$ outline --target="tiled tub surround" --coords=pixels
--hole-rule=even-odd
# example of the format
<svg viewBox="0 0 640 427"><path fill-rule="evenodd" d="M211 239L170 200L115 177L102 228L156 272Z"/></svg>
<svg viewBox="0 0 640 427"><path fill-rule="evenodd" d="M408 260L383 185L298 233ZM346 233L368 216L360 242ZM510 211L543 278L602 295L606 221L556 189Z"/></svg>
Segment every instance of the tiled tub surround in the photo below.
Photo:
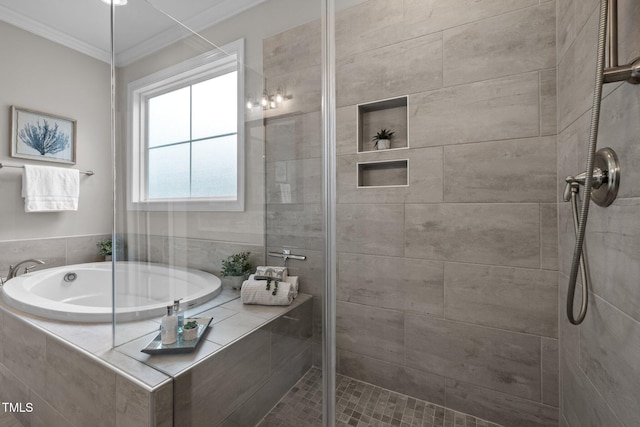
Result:
<svg viewBox="0 0 640 427"><path fill-rule="evenodd" d="M337 144L337 240L338 260L337 319L338 371L345 375L507 426L530 427L556 426L558 422L557 181L556 112L556 4L555 0L423 1L369 0L336 14ZM322 277L312 271L322 266L322 234L319 81L320 24L315 21L268 38L264 41L265 75L269 81L295 82L294 98L286 103L280 117L271 112L266 124L267 184L267 248L291 247L310 256L307 263L296 265L305 277ZM358 153L358 104L407 95L408 99L408 148ZM357 162L409 160L409 187L357 188ZM314 316L315 343L320 343L320 318ZM281 183L291 186L291 200L283 195ZM320 296L322 282L306 291Z"/></svg>
<svg viewBox="0 0 640 427"><path fill-rule="evenodd" d="M569 203L560 202L559 209L559 289L561 400L561 427L603 426L626 427L639 425L640 413L637 394L640 389L640 288L637 281L640 276L640 182L640 146L636 137L640 132L640 86L623 83L605 85L600 122L598 148L609 146L616 151L621 163L622 178L617 200L605 209L592 204L586 234L586 246L589 258L592 288L589 297L589 307L584 323L578 327L571 325L564 314L568 279L575 240ZM595 0L558 0L558 167L558 176L574 175L585 168L595 68L599 2ZM636 1L619 1L619 64L624 64L640 55L640 30L637 25L640 14L640 3ZM558 200L561 200L563 185L558 183Z"/></svg>
<svg viewBox="0 0 640 427"><path fill-rule="evenodd" d="M243 306L238 297L238 291L224 290L219 296L204 305L187 312L186 316L215 317L211 328L195 352L182 355L149 356L140 352L157 333L160 319L119 324L120 334L129 343L116 349L111 349L111 324L71 324L29 316L0 302L0 400L4 402L33 402L34 412L14 415L23 426L172 426L229 425L246 426L258 422L280 398L311 366L311 296L300 294L290 307Z"/></svg>
<svg viewBox="0 0 640 427"><path fill-rule="evenodd" d="M0 275L5 278L10 266L26 259L34 258L43 260L46 264L38 268L43 268L100 261L104 261L104 257L99 256L96 244L101 240L112 237L108 234L61 237L54 238L0 241L0 259L2 263L0 267Z"/></svg>

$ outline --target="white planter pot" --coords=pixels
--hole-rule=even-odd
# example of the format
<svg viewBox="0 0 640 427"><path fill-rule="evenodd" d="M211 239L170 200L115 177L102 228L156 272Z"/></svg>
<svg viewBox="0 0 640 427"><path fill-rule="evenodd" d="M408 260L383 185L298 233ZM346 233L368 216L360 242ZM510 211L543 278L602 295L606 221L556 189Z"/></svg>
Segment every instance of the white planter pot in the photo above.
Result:
<svg viewBox="0 0 640 427"><path fill-rule="evenodd" d="M191 329L183 329L182 336L183 341L191 341L196 339L197 337L198 331L198 327Z"/></svg>
<svg viewBox="0 0 640 427"><path fill-rule="evenodd" d="M377 141L377 148L378 150L389 149L391 144L391 143L389 139L382 139Z"/></svg>
<svg viewBox="0 0 640 427"><path fill-rule="evenodd" d="M228 278L232 289L240 289L245 279L245 276L229 276Z"/></svg>

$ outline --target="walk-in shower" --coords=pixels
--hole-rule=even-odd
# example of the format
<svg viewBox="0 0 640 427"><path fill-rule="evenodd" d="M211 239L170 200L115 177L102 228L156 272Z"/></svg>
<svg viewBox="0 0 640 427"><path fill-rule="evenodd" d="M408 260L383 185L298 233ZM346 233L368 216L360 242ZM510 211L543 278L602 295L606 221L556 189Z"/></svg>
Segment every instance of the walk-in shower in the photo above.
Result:
<svg viewBox="0 0 640 427"><path fill-rule="evenodd" d="M582 323L587 311L590 280L588 262L584 245L590 201L592 200L599 206L608 207L616 198L620 181L620 165L615 151L610 148L604 148L596 152L603 88L603 84L624 81L634 84L640 84L640 57L624 66L618 66L618 45L617 0L601 0L597 52L596 72L586 165L585 172L575 176L568 176L565 180L566 184L563 197L564 201L571 201L576 239L568 289L566 312L569 321L575 325ZM579 270L581 274L581 303L578 315L574 315L575 290ZM580 210L578 206L579 185L585 186L582 196L583 201ZM608 33L609 55L608 67L605 69L605 54Z"/></svg>

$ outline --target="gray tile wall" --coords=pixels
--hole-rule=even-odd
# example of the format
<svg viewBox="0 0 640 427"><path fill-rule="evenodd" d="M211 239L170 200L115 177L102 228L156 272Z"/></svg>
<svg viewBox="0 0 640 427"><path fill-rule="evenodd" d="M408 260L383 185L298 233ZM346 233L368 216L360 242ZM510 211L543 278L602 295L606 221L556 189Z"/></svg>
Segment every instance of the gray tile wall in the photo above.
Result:
<svg viewBox="0 0 640 427"><path fill-rule="evenodd" d="M640 273L640 192L637 184L640 167L640 147L637 142L640 126L640 87L626 84L605 85L600 124L599 148L609 146L615 149L620 159L623 175L618 199L608 208L593 207L590 211L586 240L592 279L589 310L584 323L577 328L565 320L564 306L574 241L570 207L564 203L559 206L559 298L560 338L559 345L561 380L560 400L562 425L567 427L602 426L636 426L640 417L637 392L640 387L640 366L637 362L640 349L640 289L637 284ZM573 175L584 170L588 137L595 66L598 11L598 0L558 0L557 53L558 81L558 176ZM624 1L619 3L620 39L620 63L624 63L640 55L640 31L635 23L640 15L640 3ZM575 299L579 305L579 292Z"/></svg>
<svg viewBox="0 0 640 427"><path fill-rule="evenodd" d="M0 401L33 405L33 412L15 413L16 417L24 427L112 426L169 426L173 417L173 407L169 403L173 397L172 386L170 382L154 391L150 391L135 384L85 353L68 345L10 313L0 309L0 336L3 344L0 350Z"/></svg>
<svg viewBox="0 0 640 427"><path fill-rule="evenodd" d="M558 424L557 175L556 118L556 1L523 0L453 1L446 2L371 0L340 12L336 17L338 197L337 217L338 237L338 365L344 374L510 426L552 426ZM309 103L318 86L297 78L295 85L305 99L283 113L268 112L266 146L268 179L267 240L269 248L291 247L312 256L309 261L294 264L304 292L322 296L322 230L320 156L318 145L320 99ZM408 96L408 148L387 151L358 152L357 104L395 97ZM279 60L264 69L268 81L294 77L318 66L311 56L319 53L320 37L309 24L266 39L263 46L267 57L273 52ZM357 188L357 162L409 159L409 187ZM318 311L314 315L314 348L319 348L321 323ZM282 184L287 184L292 196L283 195ZM321 298L315 298L315 308L319 310Z"/></svg>
<svg viewBox="0 0 640 427"><path fill-rule="evenodd" d="M15 264L25 259L34 258L43 260L46 264L36 269L81 263L101 261L105 259L98 255L97 241L107 238L111 235L87 235L55 238L6 241L0 241L0 274L3 278L8 274L9 265Z"/></svg>
<svg viewBox="0 0 640 427"><path fill-rule="evenodd" d="M190 369L177 375L174 380L175 394L175 426L218 426L241 427L256 425L311 366L312 360L311 348L312 340L312 305L310 299L287 313L286 318L282 317L251 333Z"/></svg>

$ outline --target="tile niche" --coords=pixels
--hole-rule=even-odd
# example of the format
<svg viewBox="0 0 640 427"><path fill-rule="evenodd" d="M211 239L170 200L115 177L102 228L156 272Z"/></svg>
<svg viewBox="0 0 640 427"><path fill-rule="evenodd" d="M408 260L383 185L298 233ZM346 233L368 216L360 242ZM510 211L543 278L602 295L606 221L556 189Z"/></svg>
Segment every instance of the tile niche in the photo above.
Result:
<svg viewBox="0 0 640 427"><path fill-rule="evenodd" d="M408 136L408 104L406 96L402 96L358 105L357 136L357 151L360 156L367 155L367 161L358 161L357 166L358 188L373 187L408 186L409 163L407 159L401 159L381 160L376 153L387 153L391 151L409 149ZM372 139L376 133L383 129L394 132L390 147L386 149L378 149Z"/></svg>

